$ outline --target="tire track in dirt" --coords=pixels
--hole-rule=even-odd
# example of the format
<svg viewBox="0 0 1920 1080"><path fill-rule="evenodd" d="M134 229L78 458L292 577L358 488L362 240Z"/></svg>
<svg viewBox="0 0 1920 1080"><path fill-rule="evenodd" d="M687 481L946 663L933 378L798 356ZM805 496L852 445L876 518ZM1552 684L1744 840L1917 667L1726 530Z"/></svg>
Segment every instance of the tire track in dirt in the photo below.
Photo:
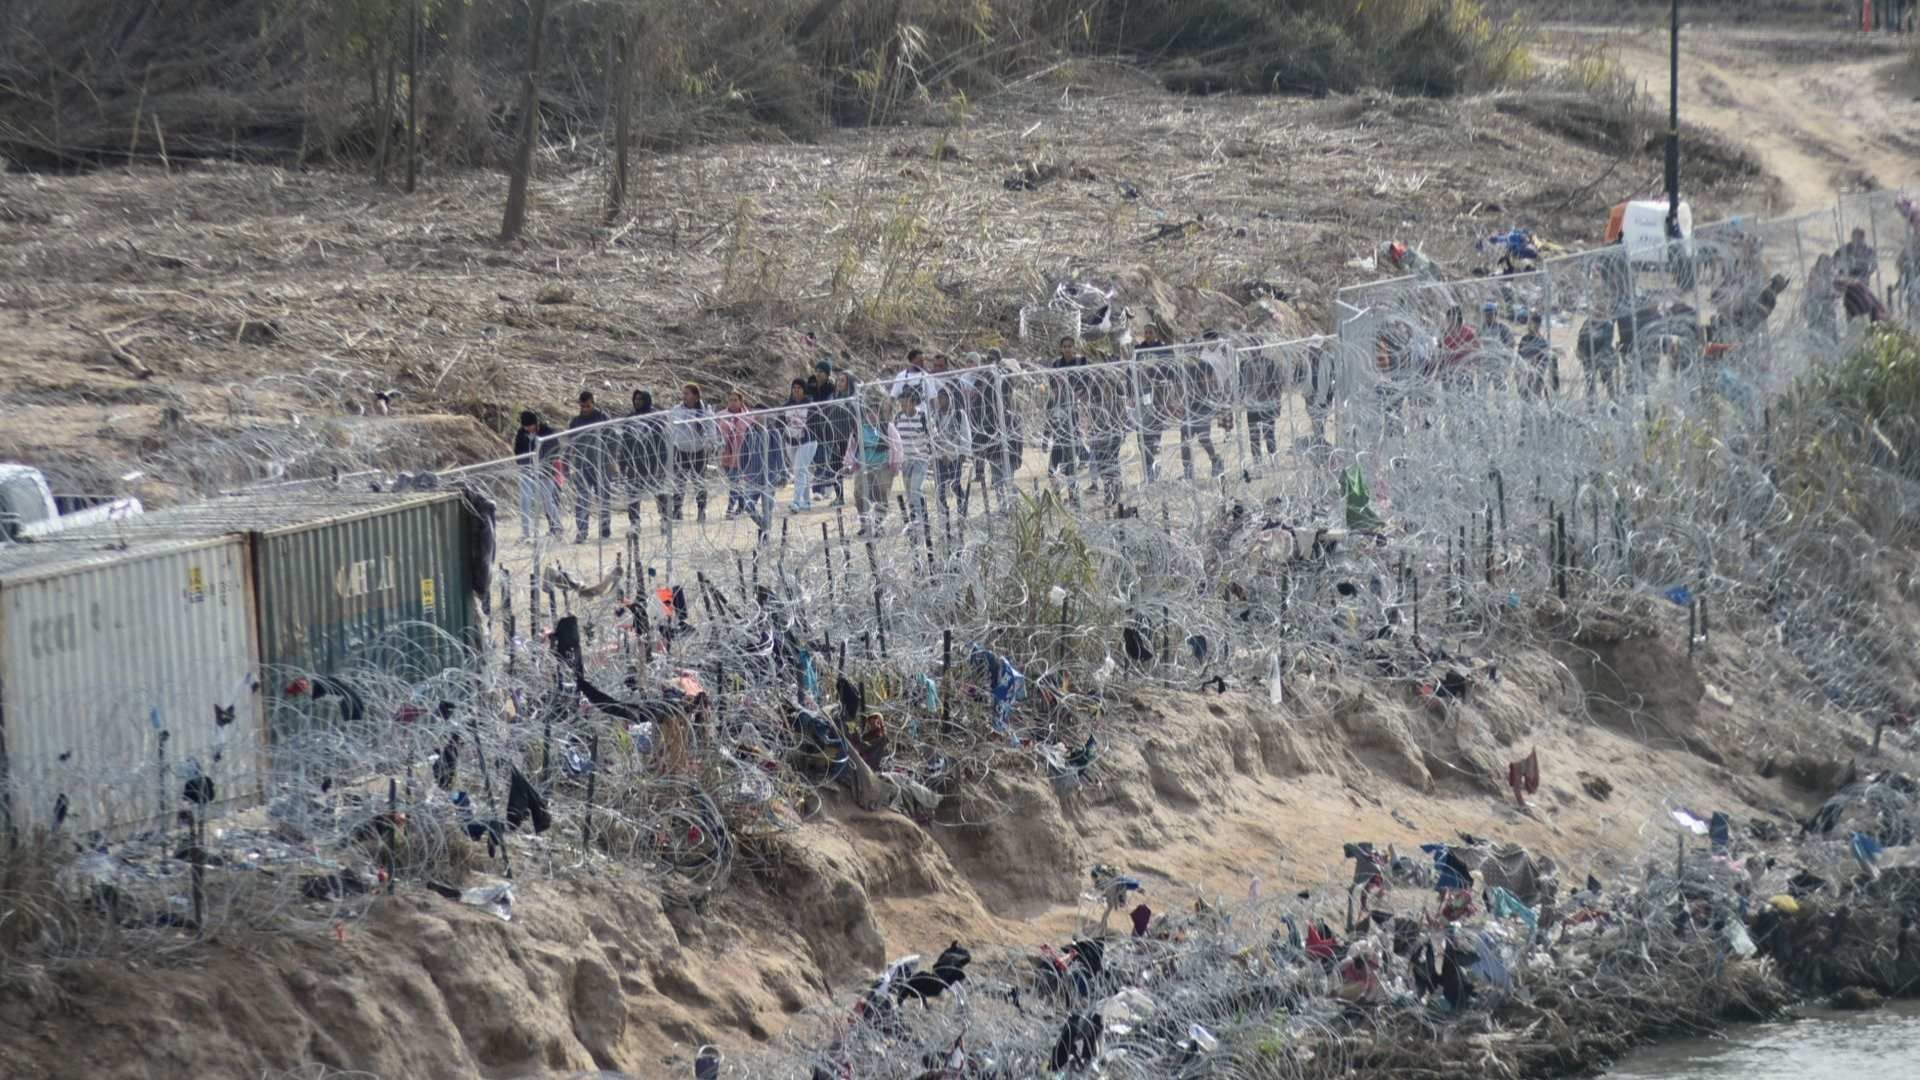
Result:
<svg viewBox="0 0 1920 1080"><path fill-rule="evenodd" d="M1895 91L1886 73L1903 58L1887 41L1861 34L1802 27L1738 29L1682 24L1680 106L1683 123L1703 127L1745 145L1780 183L1779 203L1765 209L1772 214L1814 210L1830 204L1835 194L1869 187L1888 188L1910 183L1920 171L1910 149L1920 141L1920 103ZM1611 55L1664 115L1669 99L1668 40L1664 31L1555 27L1546 35L1549 42L1607 37Z"/></svg>

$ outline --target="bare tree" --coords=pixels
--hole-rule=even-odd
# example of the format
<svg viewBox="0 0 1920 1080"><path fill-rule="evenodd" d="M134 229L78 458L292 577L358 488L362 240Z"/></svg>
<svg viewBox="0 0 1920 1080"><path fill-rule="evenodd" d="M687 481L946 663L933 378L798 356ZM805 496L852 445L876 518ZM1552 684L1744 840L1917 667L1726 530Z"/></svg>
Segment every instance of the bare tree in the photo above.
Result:
<svg viewBox="0 0 1920 1080"><path fill-rule="evenodd" d="M631 96L630 75L632 61L626 32L616 34L614 46L615 64L610 76L613 83L613 111L615 122L615 161L609 196L609 219L617 217L623 210L627 185L629 164L630 103Z"/></svg>
<svg viewBox="0 0 1920 1080"><path fill-rule="evenodd" d="M377 102L378 138L375 156L375 183L383 188L386 184L393 108L396 95L396 67L394 54L390 47L386 63L385 97Z"/></svg>
<svg viewBox="0 0 1920 1080"><path fill-rule="evenodd" d="M535 144L539 131L539 106L538 79L541 65L544 25L549 0L530 0L531 14L529 60L523 90L521 135L513 164L501 236L502 241L517 240L525 224L527 195Z"/></svg>
<svg viewBox="0 0 1920 1080"><path fill-rule="evenodd" d="M411 195L415 189L418 154L417 141L418 119L417 99L418 71L421 37L420 0L411 0L409 15L407 158L405 177L405 191Z"/></svg>

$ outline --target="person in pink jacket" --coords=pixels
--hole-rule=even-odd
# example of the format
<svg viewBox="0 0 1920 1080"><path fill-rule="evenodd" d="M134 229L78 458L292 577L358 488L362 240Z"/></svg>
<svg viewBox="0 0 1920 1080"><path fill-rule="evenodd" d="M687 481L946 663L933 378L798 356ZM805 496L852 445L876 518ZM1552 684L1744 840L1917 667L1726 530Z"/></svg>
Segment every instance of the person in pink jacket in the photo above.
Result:
<svg viewBox="0 0 1920 1080"><path fill-rule="evenodd" d="M747 507L742 465L742 449L746 436L749 421L745 415L748 410L743 393L737 389L728 393L725 409L717 420L721 441L720 462L728 484L728 503L725 516L730 519L742 512Z"/></svg>

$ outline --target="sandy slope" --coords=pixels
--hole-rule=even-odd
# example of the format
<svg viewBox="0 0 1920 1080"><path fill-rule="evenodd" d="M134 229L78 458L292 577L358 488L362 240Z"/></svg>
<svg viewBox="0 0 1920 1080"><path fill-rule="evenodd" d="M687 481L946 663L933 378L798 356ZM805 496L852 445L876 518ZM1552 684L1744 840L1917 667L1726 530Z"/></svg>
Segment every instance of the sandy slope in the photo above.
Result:
<svg viewBox="0 0 1920 1080"><path fill-rule="evenodd" d="M840 1007L886 958L966 941L989 972L1006 947L1026 949L1075 931L1088 911L1079 896L1093 861L1111 862L1142 878L1154 909L1183 910L1202 897L1244 897L1256 877L1268 896L1343 880L1342 841L1367 839L1406 846L1468 832L1521 842L1562 862L1564 876L1619 880L1641 856L1670 850L1664 812L1676 805L1778 819L1814 795L1792 781L1827 784L1860 741L1787 706L1770 691L1742 685L1755 667L1737 638L1689 659L1678 620L1593 618L1580 646L1502 656L1499 682L1480 681L1465 703L1442 707L1353 675L1297 680L1285 708L1270 708L1265 693L1120 695L1099 729L1108 746L1094 785L1063 800L1028 758L1003 757L987 780L946 803L933 827L840 803L779 843L775 859L699 912L665 909L654 894L604 875L524 885L512 925L409 888L339 940L226 938L190 965L150 970L103 962L51 979L38 997L0 997L0 1075L105 1078L254 1075L311 1061L393 1077L533 1077L570 1069L617 1068L640 1076L681 1075L693 1046L716 1041L738 1060L812 1007ZM1499 789L1505 762L1538 748L1545 783L1524 812ZM1313 907L1337 922L1344 914L1337 888L1319 888ZM1777 780L1755 775L1769 757L1781 764Z"/></svg>

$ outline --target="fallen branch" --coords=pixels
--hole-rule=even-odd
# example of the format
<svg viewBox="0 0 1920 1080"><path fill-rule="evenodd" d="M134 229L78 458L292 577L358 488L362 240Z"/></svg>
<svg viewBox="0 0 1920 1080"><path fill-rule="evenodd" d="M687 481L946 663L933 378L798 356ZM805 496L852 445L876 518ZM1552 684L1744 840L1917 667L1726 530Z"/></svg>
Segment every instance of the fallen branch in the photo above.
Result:
<svg viewBox="0 0 1920 1080"><path fill-rule="evenodd" d="M150 379L155 373L137 357L120 345L107 331L99 329L90 330L70 324L71 328L81 332L94 334L105 345L108 356L124 367L138 380Z"/></svg>

